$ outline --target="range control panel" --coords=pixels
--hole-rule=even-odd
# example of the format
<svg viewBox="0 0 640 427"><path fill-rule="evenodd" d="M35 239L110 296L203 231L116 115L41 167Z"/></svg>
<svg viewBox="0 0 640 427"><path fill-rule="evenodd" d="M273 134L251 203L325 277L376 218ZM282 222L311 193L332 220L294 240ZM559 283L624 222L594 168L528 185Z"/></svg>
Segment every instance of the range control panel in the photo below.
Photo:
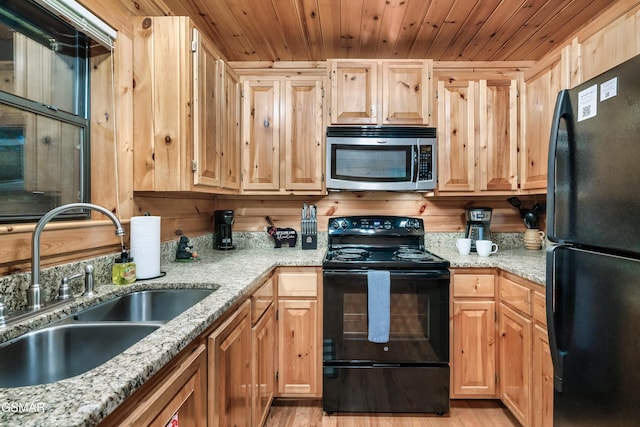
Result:
<svg viewBox="0 0 640 427"><path fill-rule="evenodd" d="M397 234L401 235L416 234L424 234L424 224L422 218L386 216L369 217L357 216L339 217L329 219L329 234L341 234L345 235L354 234Z"/></svg>

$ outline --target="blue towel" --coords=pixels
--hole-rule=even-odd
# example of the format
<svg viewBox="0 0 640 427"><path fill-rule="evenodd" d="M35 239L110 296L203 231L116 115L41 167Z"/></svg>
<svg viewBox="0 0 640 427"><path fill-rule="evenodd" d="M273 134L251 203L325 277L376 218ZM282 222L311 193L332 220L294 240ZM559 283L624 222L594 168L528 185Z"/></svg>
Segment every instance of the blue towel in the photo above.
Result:
<svg viewBox="0 0 640 427"><path fill-rule="evenodd" d="M368 270L368 340L377 343L385 343L389 341L390 315L390 271Z"/></svg>

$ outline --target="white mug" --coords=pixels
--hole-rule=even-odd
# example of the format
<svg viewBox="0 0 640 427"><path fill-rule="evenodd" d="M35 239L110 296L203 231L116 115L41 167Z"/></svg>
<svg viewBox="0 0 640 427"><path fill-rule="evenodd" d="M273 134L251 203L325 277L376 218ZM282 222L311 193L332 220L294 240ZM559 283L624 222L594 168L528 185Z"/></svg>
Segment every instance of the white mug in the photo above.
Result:
<svg viewBox="0 0 640 427"><path fill-rule="evenodd" d="M472 239L468 238L458 238L456 241L456 246L459 253L459 254L466 255L470 253Z"/></svg>
<svg viewBox="0 0 640 427"><path fill-rule="evenodd" d="M498 248L498 245L489 240L476 240L476 251L479 256L486 257L497 252Z"/></svg>

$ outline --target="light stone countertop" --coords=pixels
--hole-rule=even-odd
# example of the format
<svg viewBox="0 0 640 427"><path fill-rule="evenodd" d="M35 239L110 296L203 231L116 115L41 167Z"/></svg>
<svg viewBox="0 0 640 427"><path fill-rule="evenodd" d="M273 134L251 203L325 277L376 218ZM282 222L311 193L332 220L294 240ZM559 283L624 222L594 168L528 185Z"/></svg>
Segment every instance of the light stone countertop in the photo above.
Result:
<svg viewBox="0 0 640 427"><path fill-rule="evenodd" d="M175 287L204 287L219 286L218 290L114 358L87 373L51 384L6 389L0 389L0 426L93 426L113 411L130 395L204 331L236 302L244 298L277 266L321 266L326 248L322 246L315 250L301 250L297 248L264 248L250 249L242 248L226 252L199 250L201 260L193 263L164 263L162 269L167 275L157 280L140 281L128 286L102 285L98 287L99 295L91 299L79 298L70 306L46 315L49 322L99 302L131 291ZM481 258L474 254L463 256L450 247L428 247L432 252L450 261L452 267L498 267L544 285L545 251L528 251L524 249L505 250L486 258ZM29 327L15 327L14 334L23 333ZM17 411L18 406L26 411Z"/></svg>

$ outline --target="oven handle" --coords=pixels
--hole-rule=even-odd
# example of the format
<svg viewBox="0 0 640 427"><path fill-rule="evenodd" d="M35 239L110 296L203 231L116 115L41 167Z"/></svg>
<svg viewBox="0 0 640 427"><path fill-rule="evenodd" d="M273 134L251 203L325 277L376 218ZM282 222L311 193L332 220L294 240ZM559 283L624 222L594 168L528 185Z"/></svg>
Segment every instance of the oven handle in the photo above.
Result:
<svg viewBox="0 0 640 427"><path fill-rule="evenodd" d="M449 278L450 274L448 270L417 270L407 271L389 270L392 276L396 275L400 275L404 277L418 277L432 279L445 278ZM354 274L358 275L367 274L367 270L325 270L322 272L326 275L341 276L353 276Z"/></svg>

